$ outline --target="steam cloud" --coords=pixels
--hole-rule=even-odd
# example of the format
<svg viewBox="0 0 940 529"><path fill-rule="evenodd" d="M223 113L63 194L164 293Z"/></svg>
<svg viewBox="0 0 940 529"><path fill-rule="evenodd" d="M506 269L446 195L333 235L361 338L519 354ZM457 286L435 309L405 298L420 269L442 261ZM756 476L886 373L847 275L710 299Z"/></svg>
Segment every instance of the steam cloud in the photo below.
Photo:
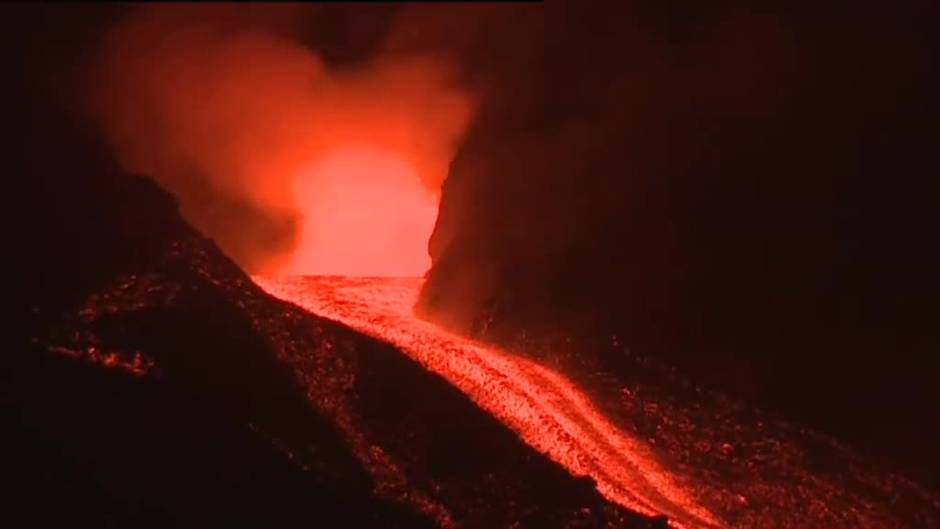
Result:
<svg viewBox="0 0 940 529"><path fill-rule="evenodd" d="M450 58L439 54L381 51L353 69L332 67L302 41L301 30L316 12L306 8L259 8L215 6L149 6L135 10L109 33L92 72L92 112L102 123L126 169L151 176L179 199L183 216L210 237L249 272L370 273L391 275L418 272L427 258L426 244L436 213L438 188L473 110L472 98L454 84L455 69ZM370 229L397 223L402 226L369 236ZM356 262L373 263L357 270L343 269ZM370 193L356 193L368 185Z"/></svg>

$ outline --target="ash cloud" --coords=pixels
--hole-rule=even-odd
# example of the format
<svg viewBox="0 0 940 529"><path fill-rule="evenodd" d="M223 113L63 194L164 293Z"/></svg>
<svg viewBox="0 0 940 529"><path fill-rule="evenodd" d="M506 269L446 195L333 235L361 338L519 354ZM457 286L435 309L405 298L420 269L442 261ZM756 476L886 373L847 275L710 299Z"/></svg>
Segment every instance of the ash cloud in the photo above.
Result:
<svg viewBox="0 0 940 529"><path fill-rule="evenodd" d="M435 195L473 110L473 99L457 85L452 57L423 50L392 51L380 40L349 65L329 63L311 46L309 32L331 16L322 9L302 6L157 6L135 8L108 33L90 71L90 111L102 124L127 170L151 176L179 199L183 216L219 243L223 250L250 272L274 271L283 266L300 245L308 244L300 230L306 211L321 208L315 192L296 197L297 176L332 150L348 144L364 144L394 153L413 167L430 192ZM394 17L386 16L378 25L394 23Z"/></svg>

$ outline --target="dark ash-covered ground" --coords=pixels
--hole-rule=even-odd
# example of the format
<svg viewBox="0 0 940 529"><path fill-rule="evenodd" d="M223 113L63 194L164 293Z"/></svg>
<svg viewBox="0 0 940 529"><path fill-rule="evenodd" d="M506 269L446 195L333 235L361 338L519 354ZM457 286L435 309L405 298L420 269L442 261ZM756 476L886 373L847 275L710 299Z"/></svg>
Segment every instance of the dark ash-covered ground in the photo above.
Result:
<svg viewBox="0 0 940 529"><path fill-rule="evenodd" d="M23 210L22 223L32 226L23 257L30 267L14 280L24 287L17 346L7 355L2 390L6 441L4 483L14 513L39 524L56 522L162 526L230 523L240 525L392 527L579 527L587 523L587 509L600 512L618 527L650 527L654 522L604 502L592 487L545 459L451 386L388 346L267 296L211 242L181 222L173 200L146 178L123 174L85 133L62 114L36 114L36 127L19 154L17 170L34 177L31 183L42 207ZM42 156L48 147L56 147L56 157Z"/></svg>
<svg viewBox="0 0 940 529"><path fill-rule="evenodd" d="M271 523L313 521L385 526L531 527L572 526L582 516L581 509L604 505L595 493L530 448L441 379L424 371L392 348L264 295L207 241L194 234L190 240L175 242L154 267L121 277L36 337L17 367L9 404L16 414L15 427L33 460L23 468L57 487L75 479L69 472L88 477L96 484L69 484L64 492L80 504L79 513L125 523L212 519L212 512L225 519ZM643 527L642 519L607 505L619 527ZM38 497L54 494L25 489Z"/></svg>

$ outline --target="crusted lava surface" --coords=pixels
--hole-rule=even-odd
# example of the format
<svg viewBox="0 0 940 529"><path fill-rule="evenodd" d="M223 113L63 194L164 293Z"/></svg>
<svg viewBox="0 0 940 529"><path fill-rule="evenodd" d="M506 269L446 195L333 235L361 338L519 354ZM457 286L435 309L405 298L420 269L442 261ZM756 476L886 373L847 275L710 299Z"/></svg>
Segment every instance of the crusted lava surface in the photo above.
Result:
<svg viewBox="0 0 940 529"><path fill-rule="evenodd" d="M811 528L850 527L883 528L936 527L940 510L940 494L910 479L888 463L860 454L833 437L787 421L727 396L692 384L689 380L649 359L623 351L626 383L583 369L556 351L504 349L450 332L415 316L413 310L422 281L416 278L369 278L262 276L254 278L266 291L392 343L429 370L439 373L528 442L575 474L588 474L597 481L599 490L612 501L641 512L666 514L674 524L684 527ZM571 342L568 347L577 357L588 344Z"/></svg>
<svg viewBox="0 0 940 529"><path fill-rule="evenodd" d="M17 209L19 225L29 228L21 254L27 266L15 283L23 290L14 301L15 345L0 376L0 400L5 428L4 479L8 515L40 526L64 521L112 526L211 525L365 527L585 527L602 517L615 527L662 526L662 522L605 501L588 480L578 479L519 439L512 431L434 373L430 373L393 346L269 296L204 237L181 220L175 201L147 178L123 173L91 131L56 109L42 106L40 93L35 104L23 106L24 133L10 167L11 174L29 175Z"/></svg>
<svg viewBox="0 0 940 529"><path fill-rule="evenodd" d="M79 513L124 524L191 517L286 522L324 521L400 527L575 527L598 515L618 527L643 527L655 522L603 500L589 482L576 478L532 448L437 375L428 372L393 347L268 296L219 252L213 243L194 233L167 245L166 252L135 272L120 274L72 310L43 320L19 364L10 402L24 444L45 477L36 487L51 482L58 494L83 501Z"/></svg>

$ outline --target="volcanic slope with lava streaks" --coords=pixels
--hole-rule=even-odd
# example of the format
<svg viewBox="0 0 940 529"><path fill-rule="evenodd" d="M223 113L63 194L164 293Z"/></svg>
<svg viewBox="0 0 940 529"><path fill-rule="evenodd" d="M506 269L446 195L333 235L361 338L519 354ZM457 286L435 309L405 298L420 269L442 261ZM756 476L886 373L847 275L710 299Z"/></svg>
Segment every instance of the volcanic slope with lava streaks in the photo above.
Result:
<svg viewBox="0 0 940 529"><path fill-rule="evenodd" d="M647 514L665 514L675 526L693 528L730 527L936 527L938 500L936 494L891 472L866 463L833 440L779 421L761 419L749 426L754 414L736 416L735 406L714 399L707 405L725 407L708 412L722 424L691 420L688 406L650 402L637 407L663 416L654 438L629 433L630 412L610 414L610 401L602 408L566 377L531 360L458 336L417 318L412 311L423 280L416 278L357 278L345 277L257 276L253 279L268 293L393 344L430 371L436 372L517 433L522 439L575 474L594 477L599 491L613 502ZM729 430L740 447L733 457L725 450L704 449L707 457L688 458L689 447L713 446ZM811 469L809 452L822 444L842 466L833 470Z"/></svg>

